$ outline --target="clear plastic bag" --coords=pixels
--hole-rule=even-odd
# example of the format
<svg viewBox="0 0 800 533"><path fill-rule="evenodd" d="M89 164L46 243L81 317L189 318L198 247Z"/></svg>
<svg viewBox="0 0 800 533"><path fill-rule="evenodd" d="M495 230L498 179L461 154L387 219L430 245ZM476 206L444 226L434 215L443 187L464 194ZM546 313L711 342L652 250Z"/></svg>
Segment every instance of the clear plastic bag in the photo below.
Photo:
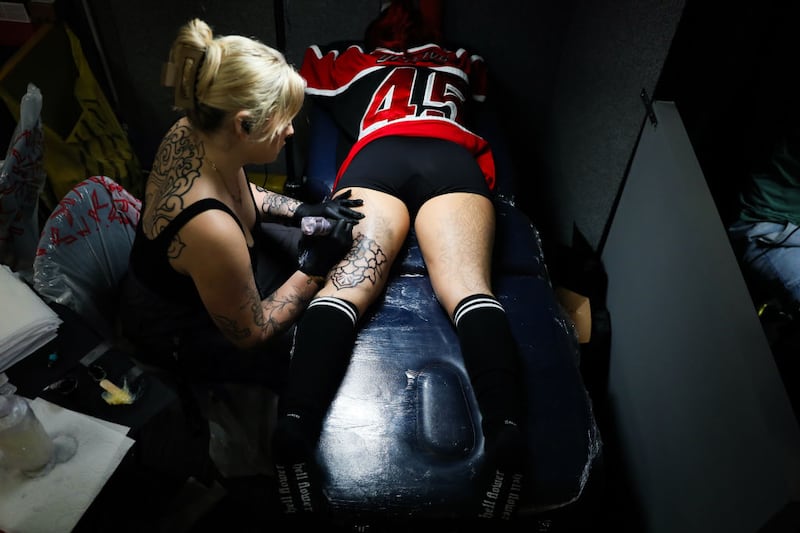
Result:
<svg viewBox="0 0 800 533"><path fill-rule="evenodd" d="M34 262L33 287L46 302L55 302L70 308L83 317L99 334L108 339L113 338L113 318L116 312L119 285L128 268L128 262L142 203L114 180L104 176L92 176L79 183L62 199L51 214L44 226Z"/></svg>
<svg viewBox="0 0 800 533"><path fill-rule="evenodd" d="M0 261L19 274L27 281L31 282L32 270L39 235L38 212L38 199L44 187L46 179L43 162L44 142L41 118L42 100L42 93L34 84L28 84L27 91L20 101L20 119L15 129L4 160L0 164Z"/></svg>

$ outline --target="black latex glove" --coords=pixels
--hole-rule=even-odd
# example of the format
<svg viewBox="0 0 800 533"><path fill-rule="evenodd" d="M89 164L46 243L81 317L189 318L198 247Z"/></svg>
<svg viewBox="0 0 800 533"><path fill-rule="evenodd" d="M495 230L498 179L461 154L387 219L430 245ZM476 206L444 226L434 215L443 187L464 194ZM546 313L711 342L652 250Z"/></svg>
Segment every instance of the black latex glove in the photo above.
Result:
<svg viewBox="0 0 800 533"><path fill-rule="evenodd" d="M331 232L325 235L302 235L299 244L299 270L310 276L326 276L330 269L339 262L350 249L353 243L352 230L354 222L347 220L337 220L334 224Z"/></svg>
<svg viewBox="0 0 800 533"><path fill-rule="evenodd" d="M303 203L298 206L293 216L293 220L298 223L303 217L310 216L319 216L334 220L339 220L344 219L352 221L356 221L364 217L365 215L350 208L363 205L363 200L359 199L349 199L352 191L348 190L334 199L327 199L318 204L308 203Z"/></svg>

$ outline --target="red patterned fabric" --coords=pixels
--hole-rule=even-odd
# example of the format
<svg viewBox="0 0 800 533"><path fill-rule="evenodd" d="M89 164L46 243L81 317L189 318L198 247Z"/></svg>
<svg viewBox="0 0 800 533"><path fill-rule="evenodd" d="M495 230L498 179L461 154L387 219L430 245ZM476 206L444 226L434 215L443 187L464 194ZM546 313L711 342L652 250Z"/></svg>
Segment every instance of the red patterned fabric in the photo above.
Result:
<svg viewBox="0 0 800 533"><path fill-rule="evenodd" d="M107 318L114 315L117 286L127 271L129 255L141 209L141 202L115 181L105 176L92 176L79 183L61 200L48 219L42 231L34 263L33 286L45 301L56 302L71 308L86 318L103 336L112 336L112 327Z"/></svg>

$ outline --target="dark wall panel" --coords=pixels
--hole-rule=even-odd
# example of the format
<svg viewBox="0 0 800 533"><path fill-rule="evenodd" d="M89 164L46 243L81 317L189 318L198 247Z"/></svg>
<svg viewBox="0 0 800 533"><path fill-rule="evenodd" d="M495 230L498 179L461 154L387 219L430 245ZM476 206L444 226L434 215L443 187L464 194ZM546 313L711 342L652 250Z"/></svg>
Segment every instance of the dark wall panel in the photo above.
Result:
<svg viewBox="0 0 800 533"><path fill-rule="evenodd" d="M236 33L253 36L274 45L276 37L272 1L236 2L236 6L247 6L241 9L232 9L231 3L193 0L143 0L132 2L91 0L87 2L96 26L101 47L108 60L113 82L120 99L119 113L121 120L128 126L131 139L142 159L142 167L149 168L161 137L177 115L172 111L172 91L160 85L161 66L167 60L170 46L179 27L193 17L199 17L208 22L214 31L221 34Z"/></svg>
<svg viewBox="0 0 800 533"><path fill-rule="evenodd" d="M599 248L645 115L645 109L640 98L641 88L652 95L682 12L684 0L622 0L613 2L578 1L574 6L554 89L554 98L547 123L548 187L538 199L541 210L547 211L552 237L565 244L571 244L573 227L581 232L593 247Z"/></svg>

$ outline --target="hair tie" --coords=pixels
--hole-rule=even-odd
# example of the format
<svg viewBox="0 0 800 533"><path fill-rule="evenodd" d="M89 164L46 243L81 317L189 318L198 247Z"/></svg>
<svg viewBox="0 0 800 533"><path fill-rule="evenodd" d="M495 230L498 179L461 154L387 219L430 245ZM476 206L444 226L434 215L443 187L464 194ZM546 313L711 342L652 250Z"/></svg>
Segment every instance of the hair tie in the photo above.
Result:
<svg viewBox="0 0 800 533"><path fill-rule="evenodd" d="M196 95L197 72L205 56L206 51L186 45L182 45L177 48L172 62L164 63L162 67L161 80L162 85L168 87L174 87L174 102L176 107L193 110L197 104ZM189 84L184 83L184 72L188 73Z"/></svg>

